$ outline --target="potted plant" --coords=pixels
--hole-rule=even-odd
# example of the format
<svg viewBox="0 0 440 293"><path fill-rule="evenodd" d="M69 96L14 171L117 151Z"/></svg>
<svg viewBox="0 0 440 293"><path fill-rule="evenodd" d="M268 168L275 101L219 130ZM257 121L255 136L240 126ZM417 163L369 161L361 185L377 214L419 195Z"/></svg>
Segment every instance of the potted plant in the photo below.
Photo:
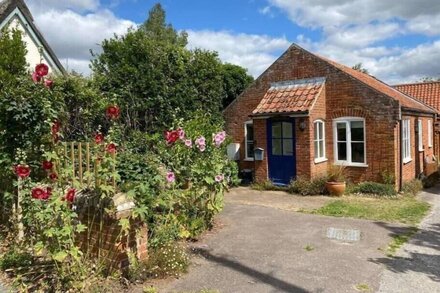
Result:
<svg viewBox="0 0 440 293"><path fill-rule="evenodd" d="M328 179L325 185L327 190L331 195L336 196L341 196L345 193L346 185L344 173L345 167L342 165L333 165L330 169Z"/></svg>

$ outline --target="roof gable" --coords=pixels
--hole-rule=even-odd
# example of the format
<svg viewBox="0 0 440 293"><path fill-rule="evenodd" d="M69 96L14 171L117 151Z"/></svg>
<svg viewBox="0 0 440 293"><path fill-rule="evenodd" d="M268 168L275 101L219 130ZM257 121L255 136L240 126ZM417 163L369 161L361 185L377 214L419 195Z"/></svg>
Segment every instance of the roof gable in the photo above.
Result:
<svg viewBox="0 0 440 293"><path fill-rule="evenodd" d="M394 88L410 96L420 100L434 108L440 113L440 81L435 82L427 82L407 84L395 85Z"/></svg>
<svg viewBox="0 0 440 293"><path fill-rule="evenodd" d="M65 74L65 70L58 58L41 33L35 24L31 13L29 9L23 0L0 0L0 28L3 24L3 23L9 19L11 14L18 9L17 14L21 14L21 15L29 26L28 28L35 34L35 36L41 44L41 45L47 53L47 54L53 62L53 67L58 71L63 74Z"/></svg>

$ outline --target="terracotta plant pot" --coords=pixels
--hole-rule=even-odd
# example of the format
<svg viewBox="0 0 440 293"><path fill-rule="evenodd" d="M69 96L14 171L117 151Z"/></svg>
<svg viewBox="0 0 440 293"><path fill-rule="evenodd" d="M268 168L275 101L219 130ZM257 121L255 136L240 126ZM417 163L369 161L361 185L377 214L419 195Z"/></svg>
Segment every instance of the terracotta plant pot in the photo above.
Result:
<svg viewBox="0 0 440 293"><path fill-rule="evenodd" d="M325 186L328 192L333 196L341 196L344 194L346 187L346 183L344 182L326 182Z"/></svg>

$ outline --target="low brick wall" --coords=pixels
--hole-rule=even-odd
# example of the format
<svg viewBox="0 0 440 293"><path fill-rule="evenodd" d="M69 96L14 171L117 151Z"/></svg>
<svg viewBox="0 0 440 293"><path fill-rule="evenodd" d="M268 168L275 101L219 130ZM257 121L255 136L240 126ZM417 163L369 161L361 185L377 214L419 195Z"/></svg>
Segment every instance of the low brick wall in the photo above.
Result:
<svg viewBox="0 0 440 293"><path fill-rule="evenodd" d="M77 237L78 243L84 253L86 253L90 256L98 259L99 263L105 266L108 272L120 271L123 273L127 273L129 265L129 253L132 253L139 260L146 260L148 256L147 244L148 240L148 227L144 222L137 220L130 220L130 227L126 236L119 224L119 219L128 217L127 211L124 212L125 215L117 215L112 216L106 215L101 216L99 212L96 213L88 211L87 213L82 213L79 218L82 223L87 226L87 230L83 232Z"/></svg>

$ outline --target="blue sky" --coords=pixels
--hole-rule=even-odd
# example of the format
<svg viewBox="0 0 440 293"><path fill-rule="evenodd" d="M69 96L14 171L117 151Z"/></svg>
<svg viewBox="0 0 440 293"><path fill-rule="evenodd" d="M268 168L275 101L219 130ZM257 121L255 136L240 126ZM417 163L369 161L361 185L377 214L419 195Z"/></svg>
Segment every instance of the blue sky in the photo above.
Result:
<svg viewBox="0 0 440 293"><path fill-rule="evenodd" d="M177 30L186 30L189 34L189 48L199 47L220 52L219 56L223 61L245 66L253 76L257 76L263 71L293 42L310 50L350 66L360 62L374 75L390 83L396 83L414 81L426 76L440 77L440 66L435 60L440 60L440 0L381 0L224 0L220 1L184 0L164 0L160 2L166 11L168 20ZM151 7L158 1L146 0L25 0L29 5L37 23L60 58L69 68L88 74L88 66L90 57L89 48L99 52L99 43L105 38L111 37L114 33L123 34L128 27L137 25L145 20Z"/></svg>

